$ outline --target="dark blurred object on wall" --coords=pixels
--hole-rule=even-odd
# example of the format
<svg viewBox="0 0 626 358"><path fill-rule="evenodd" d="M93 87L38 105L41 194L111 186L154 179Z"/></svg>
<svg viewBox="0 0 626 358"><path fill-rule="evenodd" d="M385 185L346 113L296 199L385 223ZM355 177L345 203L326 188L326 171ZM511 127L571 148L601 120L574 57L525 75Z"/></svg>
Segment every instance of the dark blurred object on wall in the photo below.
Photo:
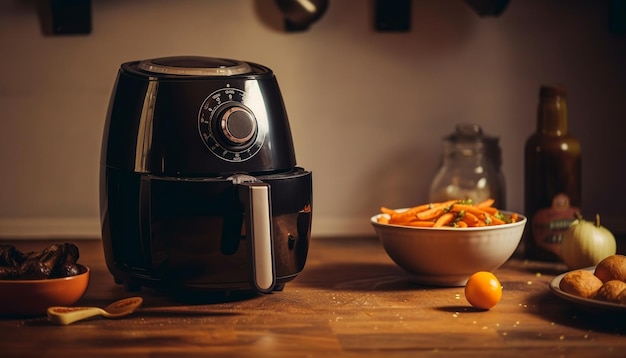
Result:
<svg viewBox="0 0 626 358"><path fill-rule="evenodd" d="M278 6L285 17L284 21L286 31L306 31L311 25L322 17L328 8L328 0L275 0Z"/></svg>
<svg viewBox="0 0 626 358"><path fill-rule="evenodd" d="M621 34L626 34L626 0L610 0L609 5L609 29L612 33Z"/></svg>
<svg viewBox="0 0 626 358"><path fill-rule="evenodd" d="M499 16L503 13L507 6L510 0L465 0L468 5L482 17L487 16Z"/></svg>
<svg viewBox="0 0 626 358"><path fill-rule="evenodd" d="M92 30L92 9L91 0L38 0L38 7L41 29L42 33L46 35L78 35L90 34Z"/></svg>
<svg viewBox="0 0 626 358"><path fill-rule="evenodd" d="M377 31L408 32L411 27L411 4L412 0L376 0L375 5L375 27Z"/></svg>

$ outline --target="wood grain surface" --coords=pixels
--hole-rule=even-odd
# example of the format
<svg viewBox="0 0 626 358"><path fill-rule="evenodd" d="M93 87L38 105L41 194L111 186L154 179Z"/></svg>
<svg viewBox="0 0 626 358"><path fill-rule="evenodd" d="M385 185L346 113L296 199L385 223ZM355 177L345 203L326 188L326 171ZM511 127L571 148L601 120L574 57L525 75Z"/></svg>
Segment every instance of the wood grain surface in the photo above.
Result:
<svg viewBox="0 0 626 358"><path fill-rule="evenodd" d="M74 240L81 252L80 263L92 267L92 278L86 294L77 305L105 306L115 300L135 295L145 298L142 308L130 316L117 320L93 318L66 326L53 325L44 317L0 317L0 357L77 357L109 356L167 357L172 356L285 357L331 356L378 357L429 356L462 357L509 356L592 357L626 356L626 315L618 312L592 310L565 301L550 291L548 282L567 269L561 264L538 263L513 258L495 272L504 287L502 301L488 312L472 309L463 296L463 288L438 288L417 285L387 257L380 243L374 238L322 238L312 240L309 257L304 271L282 291L266 295L247 294L174 296L144 288L139 292L126 292L123 286L115 284L104 263L101 242L97 240ZM42 249L51 241L3 241L12 244L24 251Z"/></svg>

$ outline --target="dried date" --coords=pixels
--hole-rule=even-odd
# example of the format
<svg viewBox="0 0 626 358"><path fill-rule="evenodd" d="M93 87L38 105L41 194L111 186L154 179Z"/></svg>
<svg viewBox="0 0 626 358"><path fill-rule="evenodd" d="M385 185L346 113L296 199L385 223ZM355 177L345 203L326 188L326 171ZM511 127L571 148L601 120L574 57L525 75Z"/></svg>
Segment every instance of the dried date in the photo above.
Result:
<svg viewBox="0 0 626 358"><path fill-rule="evenodd" d="M0 246L0 279L22 279L27 280L57 278L77 275L79 272L77 264L79 253L78 247L71 243L61 243L52 245L39 251L35 251L24 254L11 245L4 245Z"/></svg>

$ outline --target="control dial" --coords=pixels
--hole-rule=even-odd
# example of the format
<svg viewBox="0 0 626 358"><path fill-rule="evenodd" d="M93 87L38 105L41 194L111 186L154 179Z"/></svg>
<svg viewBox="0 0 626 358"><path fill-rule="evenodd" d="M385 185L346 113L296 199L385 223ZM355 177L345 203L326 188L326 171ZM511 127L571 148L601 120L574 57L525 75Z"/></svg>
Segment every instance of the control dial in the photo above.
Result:
<svg viewBox="0 0 626 358"><path fill-rule="evenodd" d="M246 144L255 135L257 126L256 121L252 113L242 107L234 106L229 108L220 115L220 121L219 123L221 131L227 141L237 146Z"/></svg>
<svg viewBox="0 0 626 358"><path fill-rule="evenodd" d="M204 101L200 109L198 117L198 128L200 136L207 148L215 155L224 160L234 162L245 161L255 155L261 148L265 137L263 131L259 130L258 122L253 112L245 104L245 92L241 90L227 87L218 90L210 94Z"/></svg>

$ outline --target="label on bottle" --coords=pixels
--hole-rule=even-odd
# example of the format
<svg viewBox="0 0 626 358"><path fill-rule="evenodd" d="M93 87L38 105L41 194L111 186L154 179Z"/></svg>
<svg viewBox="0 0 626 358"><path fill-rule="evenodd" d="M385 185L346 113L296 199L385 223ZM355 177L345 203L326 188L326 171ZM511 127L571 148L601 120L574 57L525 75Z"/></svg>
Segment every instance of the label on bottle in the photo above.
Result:
<svg viewBox="0 0 626 358"><path fill-rule="evenodd" d="M560 193L553 198L551 207L539 210L533 217L532 224L532 236L537 246L553 253L560 257L561 255L561 244L563 236L573 221L576 219L575 214L579 212L579 209L575 207L570 207L570 203L569 198L566 194Z"/></svg>

